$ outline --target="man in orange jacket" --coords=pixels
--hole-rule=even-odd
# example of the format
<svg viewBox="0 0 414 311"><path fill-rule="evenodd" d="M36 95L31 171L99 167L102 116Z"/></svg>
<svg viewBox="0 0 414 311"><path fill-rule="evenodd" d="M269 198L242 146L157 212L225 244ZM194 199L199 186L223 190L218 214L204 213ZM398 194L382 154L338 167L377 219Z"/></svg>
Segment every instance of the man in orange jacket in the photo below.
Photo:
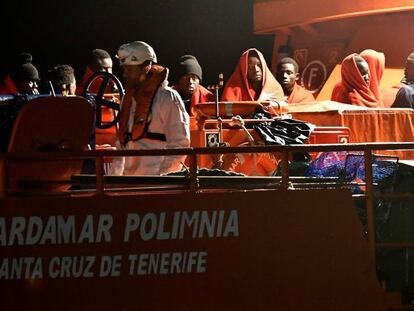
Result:
<svg viewBox="0 0 414 311"><path fill-rule="evenodd" d="M157 57L152 47L143 41L133 41L133 42L121 45L117 54L122 70L122 76L125 88L125 95L121 104L118 138L118 149L135 149L139 150L154 149L186 148L190 146L189 116L177 91L168 86L168 69L157 64ZM117 160L110 173L117 175L121 174L126 175L158 175L181 169L186 156L165 156L129 157Z"/></svg>
<svg viewBox="0 0 414 311"><path fill-rule="evenodd" d="M203 87L200 83L202 80L202 69L195 56L189 55L185 55L180 58L180 60L176 69L176 75L178 78L177 84L173 86L173 89L177 90L181 97L185 105L186 110L190 116L193 115L192 109L196 104L205 102L209 102L214 101L214 95L207 89Z"/></svg>

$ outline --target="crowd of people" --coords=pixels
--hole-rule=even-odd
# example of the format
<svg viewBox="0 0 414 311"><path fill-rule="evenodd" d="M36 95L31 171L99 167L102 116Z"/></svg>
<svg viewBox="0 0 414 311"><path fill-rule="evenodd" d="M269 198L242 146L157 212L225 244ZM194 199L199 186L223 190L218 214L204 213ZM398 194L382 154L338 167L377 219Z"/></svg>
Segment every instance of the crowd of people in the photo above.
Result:
<svg viewBox="0 0 414 311"><path fill-rule="evenodd" d="M160 149L190 146L190 137L189 120L195 104L214 101L213 93L201 85L203 76L202 67L194 55L184 55L171 67L177 79L170 85L168 80L169 69L157 63L156 53L150 45L141 41L134 41L123 45L118 49L116 57L119 61L122 81L125 88L125 95L121 104L117 149ZM233 73L227 81L222 92L221 101L285 101L289 104L298 104L315 101L314 95L299 84L299 67L296 61L287 56L277 62L275 74L271 72L262 53L251 47L242 54ZM342 62L340 79L333 89L331 99L343 103L375 108L384 107L383 95L379 87L385 66L385 57L383 53L368 49L361 52L348 55ZM113 61L109 53L101 49L96 49L90 52L89 61L82 78L77 84L73 67L66 65L57 65L50 69L45 76L53 94L70 96L82 94L85 84L95 72L112 72ZM40 76L29 53L21 53L8 76L7 75L0 87L0 94L39 94L38 84L40 80ZM127 175L134 174L161 174L181 169L184 159L181 155L167 157L129 157L115 162L111 173ZM392 107L412 107L414 103L414 52L407 57L405 75ZM97 93L101 82L98 78L89 87L89 91ZM109 83L105 92L113 92L117 87Z"/></svg>

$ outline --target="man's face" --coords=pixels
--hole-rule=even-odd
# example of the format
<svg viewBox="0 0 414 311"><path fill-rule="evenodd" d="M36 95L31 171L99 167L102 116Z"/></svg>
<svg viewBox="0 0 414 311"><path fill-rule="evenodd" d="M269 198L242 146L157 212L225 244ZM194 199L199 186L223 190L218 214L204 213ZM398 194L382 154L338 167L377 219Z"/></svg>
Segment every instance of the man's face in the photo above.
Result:
<svg viewBox="0 0 414 311"><path fill-rule="evenodd" d="M255 56L249 56L248 61L248 66L247 77L249 82L254 83L261 82L263 78L263 74L262 65L259 59Z"/></svg>
<svg viewBox="0 0 414 311"><path fill-rule="evenodd" d="M74 76L70 84L69 85L67 95L70 96L74 96L76 91L76 80Z"/></svg>
<svg viewBox="0 0 414 311"><path fill-rule="evenodd" d="M278 81L281 85L284 91L289 93L292 91L296 81L298 80L299 76L299 74L297 73L293 64L286 63L286 64L281 64L277 72L277 79Z"/></svg>
<svg viewBox="0 0 414 311"><path fill-rule="evenodd" d="M414 80L414 59L412 60L408 59L406 63L405 69L404 72L405 77L406 81L413 82Z"/></svg>
<svg viewBox="0 0 414 311"><path fill-rule="evenodd" d="M363 59L357 59L356 62L356 64L358 68L360 73L364 80L367 85L369 85L370 81L370 73L368 63Z"/></svg>
<svg viewBox="0 0 414 311"><path fill-rule="evenodd" d="M179 92L185 96L186 97L191 97L199 85L200 81L197 75L193 74L185 74L180 78L178 82L178 86Z"/></svg>
<svg viewBox="0 0 414 311"><path fill-rule="evenodd" d="M17 81L16 84L17 89L19 93L26 94L31 94L31 95L35 94L39 94L38 87L38 85L36 81L27 80L23 80L21 81Z"/></svg>
<svg viewBox="0 0 414 311"><path fill-rule="evenodd" d="M113 63L111 58L106 58L102 59L97 59L96 63L92 69L94 72L98 72L102 71L105 72L112 73L112 71Z"/></svg>
<svg viewBox="0 0 414 311"><path fill-rule="evenodd" d="M148 73L149 73L152 64L151 61L147 61L140 65L124 65L120 68L122 68L122 75L123 81L126 87L131 88L135 88L140 86L146 79Z"/></svg>

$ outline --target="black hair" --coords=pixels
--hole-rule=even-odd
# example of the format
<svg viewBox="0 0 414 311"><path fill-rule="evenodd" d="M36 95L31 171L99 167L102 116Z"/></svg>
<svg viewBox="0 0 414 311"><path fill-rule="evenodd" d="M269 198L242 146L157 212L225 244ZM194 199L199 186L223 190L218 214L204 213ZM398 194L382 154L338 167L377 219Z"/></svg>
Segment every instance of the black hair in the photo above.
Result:
<svg viewBox="0 0 414 311"><path fill-rule="evenodd" d="M72 83L75 78L74 71L73 67L72 67L68 65L57 65L50 69L48 73L49 73L49 79L52 83L54 87L55 88L59 89L63 85L68 85Z"/></svg>
<svg viewBox="0 0 414 311"><path fill-rule="evenodd" d="M277 64L277 71L279 70L281 66L285 64L289 64L293 65L296 73L300 72L299 71L299 66L297 62L292 58L288 57L283 57Z"/></svg>
<svg viewBox="0 0 414 311"><path fill-rule="evenodd" d="M180 57L179 61L176 67L177 82L183 76L187 74L194 74L198 77L201 82L202 78L202 69L196 57L192 55L187 54Z"/></svg>
<svg viewBox="0 0 414 311"><path fill-rule="evenodd" d="M89 64L93 65L94 64L98 61L96 60L103 60L101 59L111 58L110 54L105 50L101 49L95 49L91 51L89 58Z"/></svg>
<svg viewBox="0 0 414 311"><path fill-rule="evenodd" d="M356 62L362 62L366 60L359 54L354 54L355 63Z"/></svg>
<svg viewBox="0 0 414 311"><path fill-rule="evenodd" d="M32 56L31 54L27 52L23 52L23 53L18 54L16 58L15 57L14 65L10 74L13 80L16 81L26 81L24 80L33 81L38 81L40 80L38 71L34 65L32 63Z"/></svg>
<svg viewBox="0 0 414 311"><path fill-rule="evenodd" d="M248 54L248 57L255 57L259 59L260 60L259 54L258 54L256 50L250 50Z"/></svg>

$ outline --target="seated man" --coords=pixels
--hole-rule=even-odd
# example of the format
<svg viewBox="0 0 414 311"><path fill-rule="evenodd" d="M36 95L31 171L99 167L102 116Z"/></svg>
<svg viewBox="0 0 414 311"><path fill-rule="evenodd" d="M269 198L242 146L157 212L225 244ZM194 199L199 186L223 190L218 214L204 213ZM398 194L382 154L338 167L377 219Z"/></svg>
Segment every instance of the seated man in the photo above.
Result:
<svg viewBox="0 0 414 311"><path fill-rule="evenodd" d="M312 93L297 83L299 79L299 67L296 61L289 57L285 57L280 60L277 65L277 71L276 76L277 80L281 85L284 91L285 99L289 104L294 103L300 103L311 102L315 100L315 99Z"/></svg>
<svg viewBox="0 0 414 311"><path fill-rule="evenodd" d="M79 86L78 84L76 94L81 94L86 83L90 77L94 74L98 72L105 72L112 73L112 69L113 65L112 59L108 52L102 49L95 49L90 52L88 63L84 74L81 80ZM99 87L103 79L96 79L92 84L88 90L93 93L98 93ZM107 93L111 93L116 91L116 86L111 82L107 87L105 91Z"/></svg>
<svg viewBox="0 0 414 311"><path fill-rule="evenodd" d="M400 89L397 94L394 102L391 108L414 108L414 52L407 57L404 73L404 78L402 82L403 86Z"/></svg>
<svg viewBox="0 0 414 311"><path fill-rule="evenodd" d="M22 53L18 55L17 60L12 69L10 73L5 79L0 87L0 94L31 94L29 95L39 94L38 88L38 84L37 84L40 80L38 71L32 63L32 55L28 53Z"/></svg>
<svg viewBox="0 0 414 311"><path fill-rule="evenodd" d="M122 70L122 76L126 91L121 104L118 138L120 148L144 150L142 149L159 149L189 147L190 143L189 116L178 93L167 85L168 69L156 64L157 58L153 48L145 42L135 41L124 45L119 48L117 56ZM116 174L131 175L135 174L144 175L157 175L181 169L185 156L143 156L141 157L126 157L123 163L118 159L112 166L111 173Z"/></svg>
<svg viewBox="0 0 414 311"><path fill-rule="evenodd" d="M386 86L382 88L381 89L382 94L383 98L383 107L386 108L392 108L394 101L398 92L405 84L403 83L404 79L397 82L390 86Z"/></svg>
<svg viewBox="0 0 414 311"><path fill-rule="evenodd" d="M181 97L185 105L186 111L192 116L192 112L191 110L196 104L204 102L210 102L215 100L214 95L207 89L203 87L200 83L202 79L202 69L200 65L195 57L191 55L183 55L180 59L177 69L176 75L178 79L177 84L173 86L173 89L177 90Z"/></svg>
<svg viewBox="0 0 414 311"><path fill-rule="evenodd" d="M66 65L58 65L49 70L49 79L53 86L56 95L69 96L75 96L76 88L76 80L73 67ZM95 174L95 159L85 159L81 171L82 174ZM95 148L95 121L93 121L93 125L91 127L91 131L89 136L88 147L90 150ZM79 188L83 188L81 187L73 187L72 189Z"/></svg>
<svg viewBox="0 0 414 311"><path fill-rule="evenodd" d="M280 85L274 77L267 65L263 55L257 49L251 48L243 53L235 70L225 85L222 96L222 101L256 101L283 100L284 96L282 87Z"/></svg>
<svg viewBox="0 0 414 311"><path fill-rule="evenodd" d="M12 68L10 74L5 79L0 87L0 94L15 94L34 95L39 94L37 82L40 80L38 71L35 66L31 62L33 57L28 53L20 53L16 62ZM20 100L14 100L12 105L8 105L0 106L0 151L3 152L7 151L8 146L15 120L20 109L25 102Z"/></svg>
<svg viewBox="0 0 414 311"><path fill-rule="evenodd" d="M370 73L368 63L358 54L354 53L349 55L343 60L341 68L341 75L342 81L335 86L331 98L332 100L343 103L374 108L379 107L380 103L370 89Z"/></svg>
<svg viewBox="0 0 414 311"><path fill-rule="evenodd" d="M378 103L378 107L386 107L384 104L383 93L381 89L380 90L380 85L383 74L385 67L385 57L384 53L380 52L370 49L365 49L359 54L366 62L368 66L369 70L369 88ZM345 92L344 87L341 80L334 87L332 94L332 98L335 98L344 92Z"/></svg>
<svg viewBox="0 0 414 311"><path fill-rule="evenodd" d="M74 96L76 91L76 80L74 70L71 66L67 65L58 65L49 70L49 78L53 86L54 90L56 94L60 94L64 96Z"/></svg>

